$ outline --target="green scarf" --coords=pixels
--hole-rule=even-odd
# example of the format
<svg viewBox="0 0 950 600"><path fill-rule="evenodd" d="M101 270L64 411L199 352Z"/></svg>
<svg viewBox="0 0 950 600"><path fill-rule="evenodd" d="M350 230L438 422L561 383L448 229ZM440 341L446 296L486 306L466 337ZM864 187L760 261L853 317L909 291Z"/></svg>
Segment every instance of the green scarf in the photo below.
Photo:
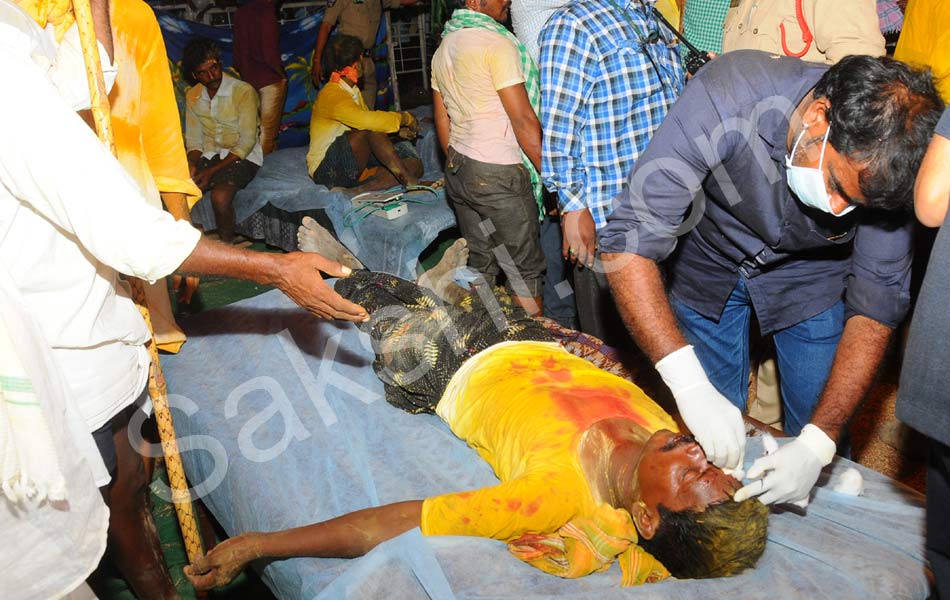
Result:
<svg viewBox="0 0 950 600"><path fill-rule="evenodd" d="M514 43L519 50L522 69L525 76L525 86L530 103L536 115L539 115L540 103L539 70L533 58L528 54L524 45L509 30L489 16L478 12L466 9L456 9L453 13L451 19L445 23L443 30L443 36L462 29L478 27L493 31L505 37ZM527 156L522 151L522 163L530 175L533 192L539 207L539 218L543 220L544 216L542 197L542 188L539 174Z"/></svg>

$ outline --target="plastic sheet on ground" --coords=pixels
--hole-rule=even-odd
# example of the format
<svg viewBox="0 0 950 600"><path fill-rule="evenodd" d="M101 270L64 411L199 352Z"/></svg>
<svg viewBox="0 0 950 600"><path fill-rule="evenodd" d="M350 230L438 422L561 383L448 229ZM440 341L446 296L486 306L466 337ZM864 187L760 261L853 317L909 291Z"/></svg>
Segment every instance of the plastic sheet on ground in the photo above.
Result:
<svg viewBox="0 0 950 600"><path fill-rule="evenodd" d="M277 291L190 318L184 325L190 339L179 355L163 357L178 432L190 481L229 534L296 527L370 506L491 485L497 481L489 467L435 416L412 416L388 405L373 370L368 340L351 324L324 322L308 315ZM350 560L301 558L256 565L275 594L282 598L484 598L543 599L555 597L610 599L800 598L805 599L927 598L923 553L924 510L922 497L877 473L858 466L865 480L864 496L852 497L833 492L827 481L855 464L838 458L825 474L805 517L791 512L771 515L768 547L757 569L726 579L665 582L621 590L619 567L578 580L563 580L543 573L515 559L500 541L459 537L424 538L416 529L381 545L364 557ZM761 452L761 441L752 438L747 453L747 468Z"/></svg>

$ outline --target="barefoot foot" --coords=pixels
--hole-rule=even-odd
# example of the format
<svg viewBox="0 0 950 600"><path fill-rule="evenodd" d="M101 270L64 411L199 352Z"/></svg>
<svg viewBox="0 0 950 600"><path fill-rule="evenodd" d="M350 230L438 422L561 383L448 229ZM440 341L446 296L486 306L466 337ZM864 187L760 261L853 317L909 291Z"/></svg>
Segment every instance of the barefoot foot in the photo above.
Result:
<svg viewBox="0 0 950 600"><path fill-rule="evenodd" d="M329 232L310 217L304 217L297 233L299 251L317 253L327 258L338 262L354 270L361 270L366 267L345 247L332 236Z"/></svg>

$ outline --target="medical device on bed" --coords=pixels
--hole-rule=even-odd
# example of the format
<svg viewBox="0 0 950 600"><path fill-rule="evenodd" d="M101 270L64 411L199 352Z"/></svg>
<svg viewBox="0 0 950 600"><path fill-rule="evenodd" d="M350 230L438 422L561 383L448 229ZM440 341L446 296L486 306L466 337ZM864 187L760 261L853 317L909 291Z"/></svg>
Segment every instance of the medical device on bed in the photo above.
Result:
<svg viewBox="0 0 950 600"><path fill-rule="evenodd" d="M412 186L398 186L385 190L358 194L350 199L353 208L346 212L343 217L344 225L348 227L353 227L370 215L380 216L389 220L394 220L408 213L408 203L432 205L434 201L415 196L409 196L415 192L428 192L434 196L438 194L434 188L422 185L414 185Z"/></svg>

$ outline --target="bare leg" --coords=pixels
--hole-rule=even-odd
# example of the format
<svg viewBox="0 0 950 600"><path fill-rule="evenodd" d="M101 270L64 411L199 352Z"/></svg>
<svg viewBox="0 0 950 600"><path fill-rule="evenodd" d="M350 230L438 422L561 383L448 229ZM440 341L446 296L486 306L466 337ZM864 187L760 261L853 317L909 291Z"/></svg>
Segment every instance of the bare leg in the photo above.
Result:
<svg viewBox="0 0 950 600"><path fill-rule="evenodd" d="M369 132L369 142L373 154L382 165L386 167L395 179L400 183L404 185L418 185L418 177L422 175L422 170L415 172L399 158L392 143L387 134L378 132ZM416 161L419 165L421 169L421 162Z"/></svg>
<svg viewBox="0 0 950 600"><path fill-rule="evenodd" d="M310 217L304 217L297 233L299 251L317 253L327 258L338 262L354 270L365 269L364 265L344 246L335 239L332 234Z"/></svg>
<svg viewBox="0 0 950 600"><path fill-rule="evenodd" d="M460 239L447 249L439 263L419 277L417 284L429 289L446 302L457 305L469 292L454 282L452 277L456 269L467 265L468 253L467 244L464 239ZM364 265L344 246L325 229L310 217L304 217L301 225L298 229L298 248L304 252L314 252L356 270L366 269Z"/></svg>
<svg viewBox="0 0 950 600"><path fill-rule="evenodd" d="M239 188L235 186L222 184L213 187L211 193L211 200L218 231L221 241L228 243L232 243L234 239L235 215L233 204L234 198Z"/></svg>
<svg viewBox="0 0 950 600"><path fill-rule="evenodd" d="M359 186L354 187L350 190L357 193L386 189L398 184L405 185L417 185L423 172L423 166L421 160L415 159L402 159L398 156L388 135L384 133L361 130L353 130L346 135L349 142L360 172L364 170L369 161L370 155L374 156L385 168L370 180Z"/></svg>
<svg viewBox="0 0 950 600"><path fill-rule="evenodd" d="M530 297L513 295L512 297L517 304L523 308L528 315L534 317L541 316L543 312L543 300L541 296L535 297Z"/></svg>
<svg viewBox="0 0 950 600"><path fill-rule="evenodd" d="M418 277L417 284L431 290L442 299L451 304L457 305L469 292L457 284L453 278L457 269L467 265L469 252L465 238L460 238L447 249L438 264Z"/></svg>
<svg viewBox="0 0 950 600"><path fill-rule="evenodd" d="M165 566L160 543L153 519L146 502L147 482L142 458L130 445L127 423L114 433L118 465L115 479L108 488L110 515L108 541L113 561L139 599L162 599L179 597Z"/></svg>

